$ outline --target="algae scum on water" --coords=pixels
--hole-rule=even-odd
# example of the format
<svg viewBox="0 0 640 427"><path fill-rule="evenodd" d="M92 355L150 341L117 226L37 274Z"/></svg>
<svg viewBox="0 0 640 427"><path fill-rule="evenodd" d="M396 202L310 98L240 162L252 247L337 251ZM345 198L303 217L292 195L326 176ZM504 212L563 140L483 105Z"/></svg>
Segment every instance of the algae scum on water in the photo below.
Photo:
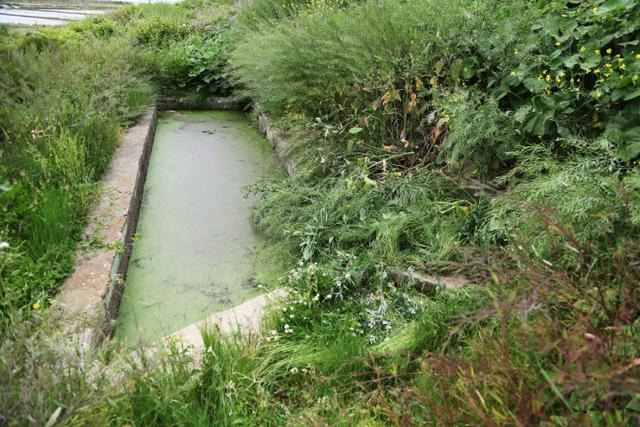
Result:
<svg viewBox="0 0 640 427"><path fill-rule="evenodd" d="M249 123L241 112L169 112L159 119L144 191L143 200L116 331L117 337L127 343L148 342L242 302L256 295L257 277L267 268L259 256L266 243L249 223L250 208L256 199L244 197L243 188L269 173L275 173L280 169L269 144Z"/></svg>

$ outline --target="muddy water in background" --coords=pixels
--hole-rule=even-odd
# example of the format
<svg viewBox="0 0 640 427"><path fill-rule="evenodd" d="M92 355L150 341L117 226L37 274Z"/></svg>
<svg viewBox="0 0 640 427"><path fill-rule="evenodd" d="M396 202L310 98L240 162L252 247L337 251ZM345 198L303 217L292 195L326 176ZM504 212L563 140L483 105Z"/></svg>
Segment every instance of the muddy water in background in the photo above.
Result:
<svg viewBox="0 0 640 427"><path fill-rule="evenodd" d="M257 255L264 243L249 223L250 207L254 200L243 197L243 187L257 180L266 173L280 170L269 144L249 123L243 114L234 112L187 112L168 114L160 118L151 156L138 226L115 335L128 344L147 342L256 296L256 277L260 274L262 262L258 262Z"/></svg>

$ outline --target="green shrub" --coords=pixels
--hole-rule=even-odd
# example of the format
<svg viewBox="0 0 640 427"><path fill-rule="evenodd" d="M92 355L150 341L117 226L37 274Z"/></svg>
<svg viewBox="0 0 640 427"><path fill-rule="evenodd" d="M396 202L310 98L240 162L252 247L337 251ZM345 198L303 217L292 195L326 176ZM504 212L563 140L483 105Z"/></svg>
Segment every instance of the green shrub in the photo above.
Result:
<svg viewBox="0 0 640 427"><path fill-rule="evenodd" d="M462 424L515 424L630 423L637 414L637 353L637 282L638 199L636 115L637 2L622 0L511 2L486 1L446 3L425 0L416 2L364 2L340 8L291 9L259 1L257 11L231 55L232 72L260 107L290 124L289 134L305 141L290 146L293 157L303 159L303 171L287 182L265 184L253 221L286 242L290 254L319 265L301 267L291 285L303 304L293 307L294 320L282 316L278 332L287 324L294 332L281 338L292 353L298 330L315 339L327 333L321 319L330 319L337 337L359 309L358 291L375 292L383 265L412 265L430 272L439 268L473 272L494 285L472 297L478 305L450 301L431 309L449 314L434 319L430 329L407 332L421 356L408 356L405 365L394 358L358 366L362 381L342 408L345 412L362 405L377 419L405 424L437 423L445 419ZM344 255L368 257L376 268L360 283L343 281ZM341 303L309 300L307 294L336 294L336 283L347 283ZM322 362L328 355L307 343L298 361ZM373 365L381 379L373 392L367 372ZM416 381L396 379L399 371ZM395 380L399 383L396 393L388 390ZM355 366L364 355L353 354Z"/></svg>
<svg viewBox="0 0 640 427"><path fill-rule="evenodd" d="M227 79L225 70L227 50L226 41L222 35L212 33L209 37L191 36L162 49L148 50L143 54L143 60L157 83L168 93L188 89L211 94L226 95L230 92L231 86Z"/></svg>
<svg viewBox="0 0 640 427"><path fill-rule="evenodd" d="M574 251L563 248L558 244L559 236L551 230L548 221L567 227L575 234L576 244L588 246L604 254L618 247L620 240L640 237L638 218L639 194L638 173L634 172L621 179L610 176L592 164L588 159L580 158L563 165L553 165L547 169L542 165L538 176L525 183L521 183L505 194L493 200L482 231L494 241L499 240L510 243L510 248L529 243L538 258L570 270L581 267ZM531 168L528 172L533 173L535 169Z"/></svg>
<svg viewBox="0 0 640 427"><path fill-rule="evenodd" d="M165 47L175 42L183 40L189 36L194 30L193 26L178 16L171 14L163 14L159 13L147 18L143 19L136 23L134 30L135 41L140 45L155 47Z"/></svg>
<svg viewBox="0 0 640 427"><path fill-rule="evenodd" d="M108 38L113 36L117 33L122 30L114 20L106 16L98 16L82 20L74 21L69 24L69 28L77 32L84 34L90 34L98 38Z"/></svg>
<svg viewBox="0 0 640 427"><path fill-rule="evenodd" d="M423 49L440 29L445 33L449 25L463 24L462 16L453 12L461 7L459 2L452 3L438 12L442 19L439 24L423 18L431 5L423 2L394 7L394 2L378 2L338 11L330 7L319 7L289 21L278 23L275 30L265 30L247 35L238 45L232 55L231 63L235 68L238 79L263 103L266 108L280 110L284 107L313 114L320 114L338 103L349 110L353 101L364 98L354 109L374 100L374 95L385 94L384 84L395 83L397 73L407 72L415 64L393 61L415 50ZM424 45L418 48L417 43L420 38Z"/></svg>

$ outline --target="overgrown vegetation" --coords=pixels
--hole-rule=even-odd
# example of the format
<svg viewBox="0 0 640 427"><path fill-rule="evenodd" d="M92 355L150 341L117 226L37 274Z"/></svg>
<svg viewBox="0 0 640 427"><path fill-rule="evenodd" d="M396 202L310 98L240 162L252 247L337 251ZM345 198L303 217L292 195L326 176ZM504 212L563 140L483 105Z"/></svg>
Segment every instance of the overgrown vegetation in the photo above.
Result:
<svg viewBox="0 0 640 427"><path fill-rule="evenodd" d="M78 425L100 418L111 424L268 424L634 425L640 420L640 299L639 290L640 192L638 123L640 92L639 4L631 0L522 0L316 1L246 0L235 6L193 1L184 5L123 8L112 16L74 24L64 29L11 38L3 45L3 87L12 103L2 104L3 157L25 166L0 170L9 179L0 196L9 218L0 237L14 247L2 252L1 276L15 290L0 299L3 309L25 307L52 295L67 267L46 257L48 253L72 255L75 233L66 231L62 252L52 228L60 199L47 193L72 188L64 197L76 197L68 230L78 230L95 180L106 164L120 125L130 119L151 97L138 69L163 93L184 89L234 95L254 102L258 113L268 113L289 137L287 153L297 164L293 177L257 183L252 189L263 196L253 212L254 223L271 236L293 267L286 283L292 294L286 304L274 310L261 338L225 340L210 334L203 368L193 370L186 355L169 355L162 366L135 367L120 383L106 378L91 385L83 363L69 364L77 390L61 385L48 391L45 373L39 387L25 388L34 369L11 370L2 386L9 391L3 411L14 420L28 419L25 407L38 407L31 419L43 423L59 406L62 421ZM80 77L84 62L56 60L56 55L88 56L87 65L108 63L110 47L127 42L130 60L112 60L109 101L92 103L94 88ZM422 294L390 273L407 269L431 275L466 275L471 283L462 288ZM56 346L33 350L31 332L11 332L0 348L3 373L16 359L51 358ZM66 82L79 94L50 129L51 102L67 99ZM51 69L28 66L37 61L66 64L73 76L53 84ZM85 129L91 119L77 113L99 108L100 127ZM56 88L50 98L30 95L40 89ZM47 286L30 285L47 277ZM71 401L85 389L81 403ZM224 18L234 11L229 29Z"/></svg>
<svg viewBox="0 0 640 427"><path fill-rule="evenodd" d="M578 422L613 424L637 422L638 376L638 325L636 243L638 236L637 140L639 54L636 3L631 1L459 2L329 2L293 9L295 17L273 14L239 40L230 60L237 81L294 135L305 135L291 153L302 160L298 180L262 185L263 198L254 213L255 222L288 243L304 261L330 265L345 252L359 259L364 255L375 268L355 288L357 296L370 294L369 282L385 274L389 267L412 268L432 274L466 273L486 295L477 311L460 310L466 315L451 325L474 325L459 347L421 348L411 356L415 364L399 372L413 378L364 395L379 402L380 419L401 424L446 421L455 424L572 424Z"/></svg>

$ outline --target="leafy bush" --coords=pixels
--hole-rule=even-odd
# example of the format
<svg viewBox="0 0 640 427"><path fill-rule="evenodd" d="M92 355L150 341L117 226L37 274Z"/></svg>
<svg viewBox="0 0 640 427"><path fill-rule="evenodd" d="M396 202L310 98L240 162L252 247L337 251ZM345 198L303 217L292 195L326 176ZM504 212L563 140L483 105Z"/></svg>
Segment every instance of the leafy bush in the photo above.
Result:
<svg viewBox="0 0 640 427"><path fill-rule="evenodd" d="M116 22L111 17L105 16L98 16L87 19L70 22L69 28L77 32L85 34L89 33L98 38L108 38L113 36L121 30Z"/></svg>
<svg viewBox="0 0 640 427"><path fill-rule="evenodd" d="M134 31L135 40L138 44L146 46L163 47L175 42L181 41L188 37L194 30L193 26L186 22L178 16L171 14L155 14L154 16L142 20L136 24Z"/></svg>
<svg viewBox="0 0 640 427"><path fill-rule="evenodd" d="M136 44L143 50L138 62L151 76L161 92L168 95L190 91L200 92L204 95L229 95L232 89L226 73L226 64L228 53L228 38L226 34L229 11L216 2L204 1L196 2L185 2L175 6L157 4L150 7L134 9L134 16L129 24ZM209 10L214 11L210 17L204 12ZM201 15L207 16L204 20Z"/></svg>
<svg viewBox="0 0 640 427"><path fill-rule="evenodd" d="M210 37L190 36L186 39L159 50L148 50L143 55L143 60L157 83L168 92L189 89L220 95L227 95L232 87L226 77L225 67L226 63L226 43L222 35L211 35Z"/></svg>

